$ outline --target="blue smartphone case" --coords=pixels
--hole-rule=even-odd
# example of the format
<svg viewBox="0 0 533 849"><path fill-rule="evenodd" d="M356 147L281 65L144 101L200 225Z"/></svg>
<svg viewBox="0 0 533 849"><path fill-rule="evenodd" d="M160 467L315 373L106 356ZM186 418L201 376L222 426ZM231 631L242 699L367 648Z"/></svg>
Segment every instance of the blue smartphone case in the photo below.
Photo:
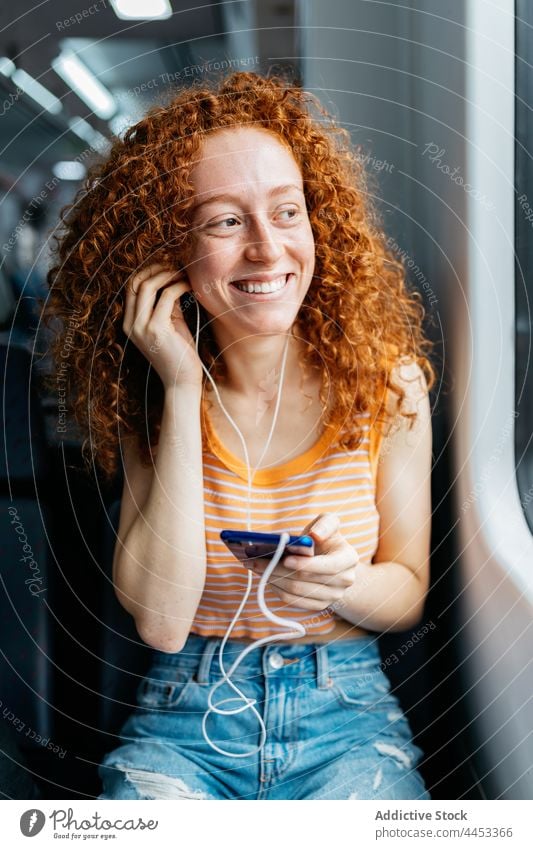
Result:
<svg viewBox="0 0 533 849"><path fill-rule="evenodd" d="M237 558L242 561L264 558L270 560L273 556L279 542L280 534L242 531L224 530L220 532L220 538ZM306 535L298 536L291 535L287 547L298 547L313 550L313 541L311 537Z"/></svg>

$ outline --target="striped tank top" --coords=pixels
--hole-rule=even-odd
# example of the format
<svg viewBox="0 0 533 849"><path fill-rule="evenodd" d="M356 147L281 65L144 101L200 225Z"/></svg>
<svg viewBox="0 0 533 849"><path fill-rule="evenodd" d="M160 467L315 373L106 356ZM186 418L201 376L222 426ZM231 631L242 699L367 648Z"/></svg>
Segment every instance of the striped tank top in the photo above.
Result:
<svg viewBox="0 0 533 849"><path fill-rule="evenodd" d="M336 513L340 520L340 532L357 551L362 563L370 563L378 545L379 517L374 496L381 434L368 426L368 414L359 417L365 435L356 450L348 451L339 447L334 430L329 427L309 450L286 463L255 472L251 490L250 518L252 531L301 534L305 526L321 513ZM205 416L203 463L207 566L204 590L190 631L203 636L223 636L241 603L248 581L248 571L233 555L219 537L223 529L247 530L248 477L245 463L225 449ZM302 622L308 635L326 634L332 630L339 618L333 610L309 611L282 602L268 585L264 591L267 608L279 616ZM266 619L257 602L258 576L252 573L252 588L246 604L231 633L231 638L253 640L278 633L283 630Z"/></svg>

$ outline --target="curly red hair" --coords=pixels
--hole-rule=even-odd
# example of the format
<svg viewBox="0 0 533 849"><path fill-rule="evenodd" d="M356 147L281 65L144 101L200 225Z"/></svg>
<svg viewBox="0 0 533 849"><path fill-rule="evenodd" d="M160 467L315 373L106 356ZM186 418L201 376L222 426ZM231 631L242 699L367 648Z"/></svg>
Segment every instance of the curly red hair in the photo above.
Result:
<svg viewBox="0 0 533 849"><path fill-rule="evenodd" d="M369 179L360 150L351 146L348 133L337 125L313 95L280 78L266 78L250 72L235 72L222 81L201 84L178 91L167 104L155 106L121 138L115 138L106 160L93 165L72 203L61 212L62 227L55 239L56 261L48 273L49 294L44 310L45 322L55 327L51 350L57 368L63 368L68 398L85 438L84 455L89 464L93 459L108 477L117 471L121 437L136 436L144 463L149 463L151 450L157 442L163 403L162 385L157 375L122 331L125 285L130 275L155 262L185 271L191 247L190 216L194 197L189 175L194 162L199 159L203 136L219 129L243 125L266 128L290 149L302 172L307 208L316 246L315 273L292 330L304 342L303 362L321 369L325 428L353 422L341 445L349 450L357 447L363 435L353 412L369 412L373 422L385 423L385 389L390 387L398 394L398 410L406 393L392 382L392 365L405 358L420 365L430 389L436 376L427 354L431 344L422 332L424 312L420 293L408 291L405 268L391 253L371 199ZM224 362L211 335L203 328L199 348L202 359L215 380L225 378ZM62 365L68 335L68 370ZM334 386L334 405L325 400Z"/></svg>

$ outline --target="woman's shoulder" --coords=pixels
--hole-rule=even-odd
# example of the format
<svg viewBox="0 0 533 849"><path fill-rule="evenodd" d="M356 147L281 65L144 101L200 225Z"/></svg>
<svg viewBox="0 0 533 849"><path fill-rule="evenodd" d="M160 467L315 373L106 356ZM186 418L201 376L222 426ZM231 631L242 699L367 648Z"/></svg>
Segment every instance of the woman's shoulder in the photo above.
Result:
<svg viewBox="0 0 533 849"><path fill-rule="evenodd" d="M404 357L395 361L390 370L389 383L386 393L385 402L385 414L394 420L398 415L407 416L418 413L421 402L428 396L428 386L424 372L419 363L413 358Z"/></svg>
<svg viewBox="0 0 533 849"><path fill-rule="evenodd" d="M371 466L375 477L377 473L377 467L384 444L400 429L419 417L427 403L428 387L424 371L417 361L412 358L405 357L396 359L389 365L387 383L383 388L379 412L369 424L369 454Z"/></svg>

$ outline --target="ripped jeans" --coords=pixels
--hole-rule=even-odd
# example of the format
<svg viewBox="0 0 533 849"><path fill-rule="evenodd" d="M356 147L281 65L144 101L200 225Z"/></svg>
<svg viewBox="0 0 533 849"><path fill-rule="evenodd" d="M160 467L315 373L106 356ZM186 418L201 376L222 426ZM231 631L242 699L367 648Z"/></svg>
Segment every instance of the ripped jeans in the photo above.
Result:
<svg viewBox="0 0 533 849"><path fill-rule="evenodd" d="M99 770L104 785L100 799L325 799L330 800L355 799L424 800L430 797L416 768L422 753L413 743L409 726L381 668L376 637L372 636L341 640L334 643L275 643L252 650L230 678L248 698L253 699L268 731L263 750L253 753L260 743L260 724L251 709L226 717L211 712L205 727L210 738L220 749L249 754L238 759L216 752L202 735L202 718L208 706L208 694L212 685L222 678L217 657L221 638L205 638L191 633L183 650L175 654L156 652L153 665L138 689L138 707L121 729L121 745L106 755ZM224 653L224 665L227 670L245 645L242 641L228 640ZM214 704L236 695L226 682L213 695ZM235 708L238 702L228 702L220 708Z"/></svg>

